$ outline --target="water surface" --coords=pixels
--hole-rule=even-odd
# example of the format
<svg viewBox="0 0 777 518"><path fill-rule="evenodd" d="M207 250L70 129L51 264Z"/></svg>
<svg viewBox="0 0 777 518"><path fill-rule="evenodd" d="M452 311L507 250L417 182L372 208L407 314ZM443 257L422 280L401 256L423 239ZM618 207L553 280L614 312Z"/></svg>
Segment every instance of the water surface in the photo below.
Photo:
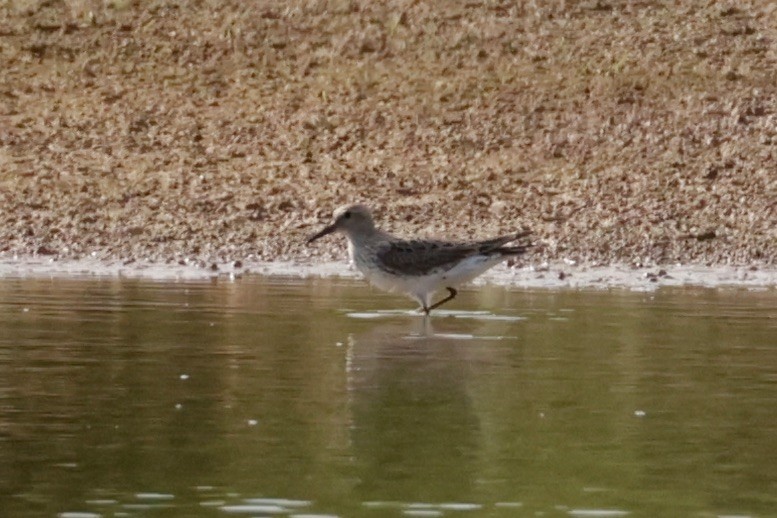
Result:
<svg viewBox="0 0 777 518"><path fill-rule="evenodd" d="M777 516L777 294L773 291L662 289L648 294L620 291L519 291L490 287L467 290L430 321L411 312L412 301L374 291L357 281L273 279L248 276L234 281L164 282L112 279L0 279L0 508L3 516L674 516Z"/></svg>

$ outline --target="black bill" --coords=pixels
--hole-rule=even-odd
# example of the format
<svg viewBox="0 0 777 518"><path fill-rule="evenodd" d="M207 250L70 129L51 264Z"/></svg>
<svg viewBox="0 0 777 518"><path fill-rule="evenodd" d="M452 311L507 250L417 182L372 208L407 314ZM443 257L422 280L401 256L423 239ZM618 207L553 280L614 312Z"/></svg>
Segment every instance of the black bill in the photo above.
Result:
<svg viewBox="0 0 777 518"><path fill-rule="evenodd" d="M335 225L329 225L323 229L319 232L308 238L307 243L308 244L335 231Z"/></svg>

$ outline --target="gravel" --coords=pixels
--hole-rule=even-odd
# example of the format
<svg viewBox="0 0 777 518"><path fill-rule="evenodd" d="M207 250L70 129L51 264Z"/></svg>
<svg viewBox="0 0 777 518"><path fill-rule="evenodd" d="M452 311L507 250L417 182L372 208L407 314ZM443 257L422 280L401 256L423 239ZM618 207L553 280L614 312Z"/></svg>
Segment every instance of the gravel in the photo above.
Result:
<svg viewBox="0 0 777 518"><path fill-rule="evenodd" d="M307 248L303 239L325 223L336 206L359 201L373 206L381 226L398 234L418 234L456 239L482 238L523 228L534 231L531 263L559 261L590 265L740 265L772 267L777 264L777 4L769 0L733 2L662 1L430 2L393 1L271 2L128 1L84 2L5 2L0 13L0 258L77 259L209 266L237 261L319 261L343 257L343 243L335 238Z"/></svg>

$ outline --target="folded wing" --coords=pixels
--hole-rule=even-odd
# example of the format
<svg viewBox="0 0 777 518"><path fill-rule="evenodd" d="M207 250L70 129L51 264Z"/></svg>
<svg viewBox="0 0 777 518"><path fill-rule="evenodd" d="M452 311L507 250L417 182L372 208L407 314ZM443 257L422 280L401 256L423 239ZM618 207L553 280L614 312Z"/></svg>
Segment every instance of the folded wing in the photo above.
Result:
<svg viewBox="0 0 777 518"><path fill-rule="evenodd" d="M379 261L380 268L391 274L418 276L426 275L441 270L448 270L465 259L474 255L507 257L523 254L530 245L522 245L507 247L505 245L530 234L530 232L522 232L482 241L454 243L440 241L404 240L395 240L382 243L376 251Z"/></svg>

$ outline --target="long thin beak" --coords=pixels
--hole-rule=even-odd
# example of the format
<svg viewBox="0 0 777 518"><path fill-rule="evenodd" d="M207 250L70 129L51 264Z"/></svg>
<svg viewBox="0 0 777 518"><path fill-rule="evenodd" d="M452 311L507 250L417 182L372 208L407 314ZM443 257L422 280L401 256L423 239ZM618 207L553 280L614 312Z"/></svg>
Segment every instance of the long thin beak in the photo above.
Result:
<svg viewBox="0 0 777 518"><path fill-rule="evenodd" d="M309 238L306 243L309 244L318 239L334 232L336 228L334 224L333 224L326 227L319 232Z"/></svg>

